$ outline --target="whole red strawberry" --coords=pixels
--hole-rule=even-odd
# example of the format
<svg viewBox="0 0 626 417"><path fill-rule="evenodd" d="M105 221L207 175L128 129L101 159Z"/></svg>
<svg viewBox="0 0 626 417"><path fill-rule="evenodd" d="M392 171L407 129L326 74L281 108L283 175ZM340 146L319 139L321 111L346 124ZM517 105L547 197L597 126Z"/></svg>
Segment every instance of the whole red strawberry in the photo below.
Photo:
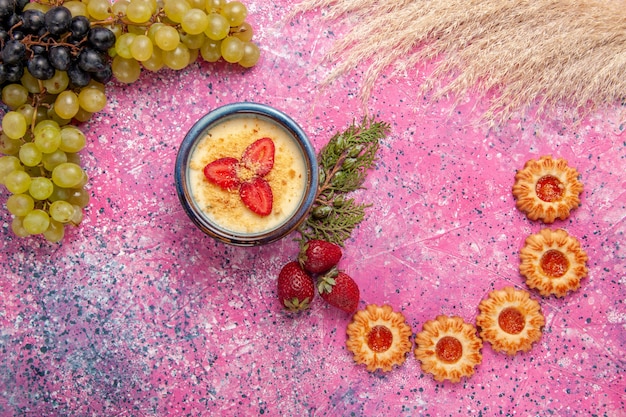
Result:
<svg viewBox="0 0 626 417"><path fill-rule="evenodd" d="M308 308L315 295L315 289L312 278L300 265L297 261L292 261L285 265L280 272L278 278L278 297L281 304L285 309L294 312L303 310Z"/></svg>
<svg viewBox="0 0 626 417"><path fill-rule="evenodd" d="M310 273L316 274L325 272L337 265L342 256L342 251L340 247L333 243L322 240L308 240L301 249L298 258L298 260L303 268Z"/></svg>
<svg viewBox="0 0 626 417"><path fill-rule="evenodd" d="M347 274L334 268L327 273L321 276L318 280L317 287L321 298L331 305L340 309L348 313L353 313L357 310L360 298L360 291L358 286L354 280Z"/></svg>

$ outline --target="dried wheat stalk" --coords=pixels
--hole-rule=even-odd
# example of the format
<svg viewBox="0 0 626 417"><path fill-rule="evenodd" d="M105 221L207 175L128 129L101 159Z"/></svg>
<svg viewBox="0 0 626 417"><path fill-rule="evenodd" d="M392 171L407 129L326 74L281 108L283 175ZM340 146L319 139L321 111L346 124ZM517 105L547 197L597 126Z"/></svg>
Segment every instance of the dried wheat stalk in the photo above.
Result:
<svg viewBox="0 0 626 417"><path fill-rule="evenodd" d="M366 104L377 80L386 69L409 69L424 61L435 60L435 70L423 85L424 91L433 91L435 99L451 93L459 97L471 91L492 99L484 117L492 121L502 122L515 113L536 105L538 113L564 103L576 110L595 109L601 106L620 104L626 99L626 0L433 0L304 0L295 6L292 16L322 8L325 19L351 25L345 36L335 42L325 59L335 65L325 82L331 82L364 62L368 63L362 86L361 96Z"/></svg>

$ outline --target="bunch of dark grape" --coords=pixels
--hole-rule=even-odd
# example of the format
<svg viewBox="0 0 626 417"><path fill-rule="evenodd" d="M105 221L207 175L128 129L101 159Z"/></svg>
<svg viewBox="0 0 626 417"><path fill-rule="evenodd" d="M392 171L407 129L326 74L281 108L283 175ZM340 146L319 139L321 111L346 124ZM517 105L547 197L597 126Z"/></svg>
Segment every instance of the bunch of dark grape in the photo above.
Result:
<svg viewBox="0 0 626 417"><path fill-rule="evenodd" d="M221 60L247 68L256 65L260 54L259 48L252 42L253 27L245 21L248 9L240 1L210 0L119 0L111 4L108 0L60 1L50 4L17 0L0 0L0 83L2 96L0 146L0 182L11 193L5 205L13 217L11 227L15 235L22 237L40 234L53 243L62 239L67 225L79 225L89 201L89 193L85 188L89 178L81 165L79 153L86 144L85 135L78 126L107 105L105 85L113 79L125 83L136 82L143 70L156 71L163 69L179 70L188 66L200 57L209 62Z"/></svg>

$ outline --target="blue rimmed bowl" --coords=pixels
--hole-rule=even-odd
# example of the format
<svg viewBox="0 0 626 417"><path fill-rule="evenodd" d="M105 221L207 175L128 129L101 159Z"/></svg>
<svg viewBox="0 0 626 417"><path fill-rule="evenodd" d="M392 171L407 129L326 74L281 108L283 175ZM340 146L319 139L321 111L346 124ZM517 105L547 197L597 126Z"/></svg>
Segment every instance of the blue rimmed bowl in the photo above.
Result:
<svg viewBox="0 0 626 417"><path fill-rule="evenodd" d="M241 246L255 246L274 242L293 232L305 219L314 201L318 187L318 169L315 149L302 129L291 117L273 107L257 103L245 102L226 105L213 110L198 120L184 137L178 152L175 167L175 181L178 197L185 211L194 224L207 235L229 244ZM241 146L242 141L252 141L259 136L270 137L277 141L275 164L283 163L277 169L291 173L275 183L284 188L274 190L275 204L273 212L266 219L238 206L236 196L219 196L223 192L203 178L202 167L212 159L223 157L236 157L237 153L220 155L219 147L226 152ZM230 204L220 208L220 200L231 198Z"/></svg>

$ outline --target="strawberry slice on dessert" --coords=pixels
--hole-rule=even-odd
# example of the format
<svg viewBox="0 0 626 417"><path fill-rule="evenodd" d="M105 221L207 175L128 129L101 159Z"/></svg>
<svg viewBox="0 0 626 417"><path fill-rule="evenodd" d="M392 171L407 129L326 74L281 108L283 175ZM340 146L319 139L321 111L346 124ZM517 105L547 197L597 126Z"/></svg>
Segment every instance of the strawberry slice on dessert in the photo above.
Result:
<svg viewBox="0 0 626 417"><path fill-rule="evenodd" d="M235 190L239 187L241 182L238 176L237 170L240 162L235 158L225 157L216 160L210 163L205 166L203 172L208 181L226 190Z"/></svg>
<svg viewBox="0 0 626 417"><path fill-rule="evenodd" d="M275 146L273 140L267 137L265 137L255 141L246 148L243 153L241 159L243 166L253 172L257 176L262 177L268 174L272 169L274 164Z"/></svg>
<svg viewBox="0 0 626 417"><path fill-rule="evenodd" d="M271 186L264 178L258 177L251 178L251 180L241 183L239 191L243 203L253 212L261 216L266 216L271 213L273 205L273 196Z"/></svg>

